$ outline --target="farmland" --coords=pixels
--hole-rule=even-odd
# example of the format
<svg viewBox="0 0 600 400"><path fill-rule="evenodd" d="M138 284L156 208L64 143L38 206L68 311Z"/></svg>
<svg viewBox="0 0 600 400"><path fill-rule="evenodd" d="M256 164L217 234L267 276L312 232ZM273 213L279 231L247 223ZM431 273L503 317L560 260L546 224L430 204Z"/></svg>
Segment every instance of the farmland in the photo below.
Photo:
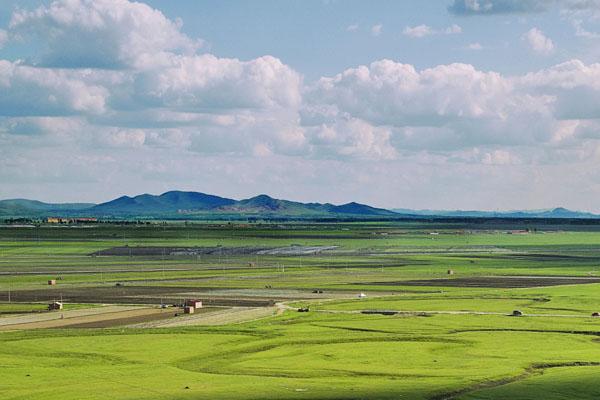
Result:
<svg viewBox="0 0 600 400"><path fill-rule="evenodd" d="M591 316L600 310L600 225L550 221L515 222L368 222L202 223L106 224L83 226L6 226L0 228L0 391L6 399L379 399L568 399L597 399L600 393L596 380L600 369L600 319ZM193 298L203 301L204 307L192 315L183 315L182 301ZM47 313L47 303L61 299L66 309ZM523 316L508 316L517 309Z"/></svg>

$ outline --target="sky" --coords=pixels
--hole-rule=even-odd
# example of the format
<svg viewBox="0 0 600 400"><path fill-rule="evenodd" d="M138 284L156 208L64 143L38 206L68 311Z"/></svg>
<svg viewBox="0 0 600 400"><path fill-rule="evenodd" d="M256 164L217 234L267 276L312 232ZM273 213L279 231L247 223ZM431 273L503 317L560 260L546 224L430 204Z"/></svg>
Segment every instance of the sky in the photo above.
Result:
<svg viewBox="0 0 600 400"><path fill-rule="evenodd" d="M170 190L192 190L240 199L264 193L274 197L300 201L342 203L354 201L387 208L505 210L563 207L600 213L600 11L600 0L444 0L418 1L299 0L225 1L152 0L136 2L125 0L1 0L0 5L0 198L30 198L51 202L103 202L122 195L157 194Z"/></svg>

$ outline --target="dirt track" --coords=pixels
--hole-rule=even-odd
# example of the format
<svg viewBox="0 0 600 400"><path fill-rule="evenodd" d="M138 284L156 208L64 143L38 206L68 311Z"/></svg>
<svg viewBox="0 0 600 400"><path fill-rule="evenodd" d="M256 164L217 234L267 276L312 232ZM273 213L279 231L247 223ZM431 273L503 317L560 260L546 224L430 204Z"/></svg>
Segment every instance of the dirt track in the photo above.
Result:
<svg viewBox="0 0 600 400"><path fill-rule="evenodd" d="M157 320L145 323L131 325L128 327L139 328L149 328L187 326L202 325L221 325L246 322L275 315L278 311L278 307L234 307L232 308L207 310L199 314L190 315L179 318L163 320Z"/></svg>
<svg viewBox="0 0 600 400"><path fill-rule="evenodd" d="M0 321L0 330L38 329L49 328L80 328L105 327L125 325L136 322L172 317L175 313L175 309L165 309L141 307L129 306L104 306L85 309L49 312L37 314L24 315L4 318Z"/></svg>
<svg viewBox="0 0 600 400"><path fill-rule="evenodd" d="M180 304L183 299L196 298L202 301L207 306L232 306L259 307L272 306L275 302L281 300L276 296L272 297L268 294L250 296L228 295L224 293L217 295L213 295L207 292L208 288L190 287L156 286L109 286L78 288L68 288L57 286L50 289L38 290L17 290L11 292L11 300L17 302L33 302L50 301L62 298L64 302L73 303L120 304L152 304L157 305L162 303L173 304ZM0 301L8 301L8 293L1 292Z"/></svg>

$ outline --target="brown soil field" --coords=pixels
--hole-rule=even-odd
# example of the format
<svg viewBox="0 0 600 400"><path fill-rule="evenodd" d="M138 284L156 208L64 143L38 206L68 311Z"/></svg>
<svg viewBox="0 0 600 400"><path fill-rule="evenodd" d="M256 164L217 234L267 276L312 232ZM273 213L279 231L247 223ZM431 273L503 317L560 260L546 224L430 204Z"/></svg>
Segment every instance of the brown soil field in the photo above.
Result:
<svg viewBox="0 0 600 400"><path fill-rule="evenodd" d="M172 257L177 256L184 257L204 255L223 256L256 255L285 255L289 256L298 255L313 255L328 250L333 250L337 246L305 246L269 247L179 247L145 246L119 246L94 252L89 256L123 256L132 257L136 256L163 257L167 256Z"/></svg>
<svg viewBox="0 0 600 400"><path fill-rule="evenodd" d="M13 302L31 302L52 301L62 297L64 302L73 303L120 304L152 304L157 305L162 303L171 304L180 304L184 299L195 298L201 300L205 306L225 306L258 307L272 306L277 301L286 300L276 296L270 297L274 293L269 293L262 296L258 293L253 296L249 294L245 295L220 293L219 295L212 295L205 292L211 288L190 287L155 286L104 286L100 287L67 288L59 287L54 287L50 289L36 290L19 290L11 291L11 298ZM0 301L8 301L8 293L0 293Z"/></svg>
<svg viewBox="0 0 600 400"><path fill-rule="evenodd" d="M491 276L487 277L478 277L439 279L382 282L372 282L371 285L394 286L424 286L447 287L469 287L492 288L522 288L551 286L570 285L600 283L600 278L570 277L548 277L542 276L538 277L532 276Z"/></svg>
<svg viewBox="0 0 600 400"><path fill-rule="evenodd" d="M95 318L87 318L90 320L78 321L61 326L61 327L74 328L105 328L122 326L153 321L160 320L174 319L176 314L181 315L184 310L177 308L171 308L167 309L144 309L137 311L133 311L118 313L111 315L102 315ZM108 318L98 318L105 316Z"/></svg>
<svg viewBox="0 0 600 400"><path fill-rule="evenodd" d="M24 315L9 317L1 321L0 330L58 329L63 328L106 328L123 326L151 324L170 326L186 325L189 318L202 318L203 314L227 312L228 308L218 308L206 307L199 309L192 315L184 315L181 308L172 307L164 309L155 307L150 308L146 307L105 306L103 307L66 311L45 312L34 315Z"/></svg>
<svg viewBox="0 0 600 400"><path fill-rule="evenodd" d="M83 323L131 317L141 315L151 315L163 310L156 308L129 306L104 306L85 309L62 311L44 312L36 314L30 314L7 317L0 320L0 330L28 329L51 328L58 328Z"/></svg>
<svg viewBox="0 0 600 400"><path fill-rule="evenodd" d="M192 315L186 315L182 317L170 319L157 320L133 325L129 325L129 327L136 328L151 328L174 327L185 326L208 325L222 325L236 323L240 323L263 318L275 315L279 309L276 305L272 307L257 307L259 308L247 307L217 308L204 308Z"/></svg>
<svg viewBox="0 0 600 400"><path fill-rule="evenodd" d="M148 268L144 269L136 268L137 269L130 268L128 269L114 269L92 270L57 270L55 269L51 270L43 269L45 270L27 271L0 271L0 276L18 276L41 275L54 275L58 276L65 275L75 275L73 274L84 275L89 274L96 275L102 273L125 273L156 272L171 272L175 271L179 272L184 271L191 271L191 268Z"/></svg>

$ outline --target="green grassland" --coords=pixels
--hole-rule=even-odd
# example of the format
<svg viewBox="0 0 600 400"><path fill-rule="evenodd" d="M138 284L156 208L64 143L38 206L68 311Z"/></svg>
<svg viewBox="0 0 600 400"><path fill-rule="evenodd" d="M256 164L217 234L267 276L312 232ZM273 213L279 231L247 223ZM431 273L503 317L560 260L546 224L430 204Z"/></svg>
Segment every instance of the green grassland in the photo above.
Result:
<svg viewBox="0 0 600 400"><path fill-rule="evenodd" d="M59 294L63 288L113 286L117 283L147 286L188 286L237 291L292 290L309 293L317 287L327 294L348 293L347 298L290 300L289 307L310 306L310 313L299 313L290 309L279 315L240 324L156 329L64 329L0 332L0 394L2 399L441 399L597 399L600 395L600 319L589 316L600 309L600 284L518 288L487 287L412 286L411 280L504 276L600 277L600 233L594 225L532 225L482 226L404 222L363 223L207 224L105 225L91 228L63 227L0 228L0 293L23 289L49 290ZM121 246L213 246L234 247L337 246L334 250L307 256L243 255L205 255L194 257L107 256L90 257L91 252ZM40 304L0 303L0 312L36 312ZM400 313L388 316L361 314L365 310L392 310ZM47 279L61 278L55 287L47 287ZM523 311L524 317L507 316L515 309ZM532 229L530 234L514 234L513 230ZM358 292L367 292L367 299L355 298Z"/></svg>

